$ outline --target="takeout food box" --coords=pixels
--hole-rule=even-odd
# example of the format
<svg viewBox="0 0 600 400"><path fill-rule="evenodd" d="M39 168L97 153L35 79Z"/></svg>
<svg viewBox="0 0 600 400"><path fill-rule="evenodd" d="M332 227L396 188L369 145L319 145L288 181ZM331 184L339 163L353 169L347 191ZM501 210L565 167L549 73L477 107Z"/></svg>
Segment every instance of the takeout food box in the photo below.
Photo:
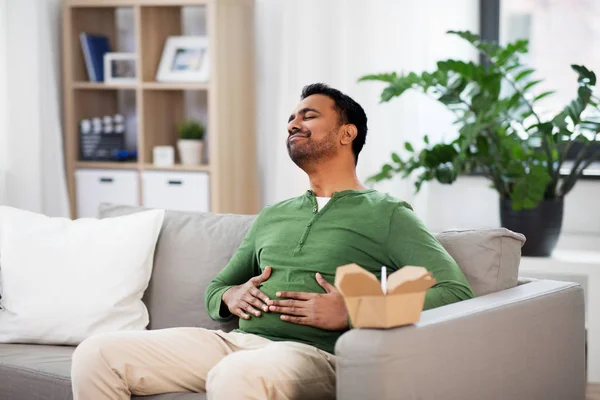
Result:
<svg viewBox="0 0 600 400"><path fill-rule="evenodd" d="M388 328L411 324L418 321L423 308L426 291L436 283L435 279L424 267L406 266L390 274L387 279L387 293L384 294L381 284L375 275L356 264L347 264L336 269L335 285L344 297L345 303L354 327L373 328Z"/></svg>

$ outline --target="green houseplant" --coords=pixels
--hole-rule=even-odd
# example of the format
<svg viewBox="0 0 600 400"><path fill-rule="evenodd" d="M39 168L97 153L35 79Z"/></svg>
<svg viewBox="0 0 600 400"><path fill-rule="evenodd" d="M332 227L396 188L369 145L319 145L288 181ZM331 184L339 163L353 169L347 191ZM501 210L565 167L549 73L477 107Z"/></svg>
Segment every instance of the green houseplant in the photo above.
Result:
<svg viewBox="0 0 600 400"><path fill-rule="evenodd" d="M488 61L484 64L450 59L438 62L435 70L431 72L401 74L389 73L362 76L359 81L379 81L387 84L381 94L381 102L387 102L411 89L415 89L435 98L455 114L459 133L456 139L448 143L433 143L425 136L422 150L415 151L416 146L406 141L404 145L408 158L392 153L390 162L383 165L380 172L370 178L371 182L390 179L397 175L405 177L415 174L417 193L424 182L434 180L450 185L461 174L478 172L490 179L493 187L499 194L502 225L510 229L524 233L528 238L523 250L524 255L548 256L556 244L562 223L563 200L589 165L600 157L600 152L592 150L590 144L596 140L600 131L600 121L597 117L599 98L595 95L596 75L582 65L570 65L577 75L577 96L553 117L543 118L537 111L536 103L554 92L546 92L533 95L533 89L542 81L533 78L535 70L522 65L520 56L528 51L528 41L520 40L503 47L491 42L481 40L479 36L467 31L450 31L449 34L456 35L472 44ZM569 152L579 147L572 169L567 176L560 173Z"/></svg>
<svg viewBox="0 0 600 400"><path fill-rule="evenodd" d="M181 162L184 165L199 165L203 163L203 159L205 128L201 122L190 120L180 122L177 126L177 128L179 139L177 144Z"/></svg>

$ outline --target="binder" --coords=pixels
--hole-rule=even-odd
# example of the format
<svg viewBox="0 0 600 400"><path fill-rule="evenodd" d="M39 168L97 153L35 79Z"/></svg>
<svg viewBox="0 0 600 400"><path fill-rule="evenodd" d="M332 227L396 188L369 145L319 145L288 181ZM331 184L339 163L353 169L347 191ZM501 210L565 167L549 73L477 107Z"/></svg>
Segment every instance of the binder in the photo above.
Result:
<svg viewBox="0 0 600 400"><path fill-rule="evenodd" d="M103 60L105 54L111 51L109 40L107 36L103 35L88 34L83 31L80 35L80 39L87 71L89 80L93 82L104 82L104 64Z"/></svg>

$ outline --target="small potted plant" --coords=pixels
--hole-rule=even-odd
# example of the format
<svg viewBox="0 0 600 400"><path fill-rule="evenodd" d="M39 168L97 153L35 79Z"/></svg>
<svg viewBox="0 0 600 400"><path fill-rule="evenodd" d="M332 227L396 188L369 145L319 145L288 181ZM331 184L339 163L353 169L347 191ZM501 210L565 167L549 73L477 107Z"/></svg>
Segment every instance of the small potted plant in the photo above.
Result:
<svg viewBox="0 0 600 400"><path fill-rule="evenodd" d="M178 123L177 128L179 139L177 145L181 163L183 165L199 165L203 163L203 158L205 129L204 125L200 122L189 120Z"/></svg>

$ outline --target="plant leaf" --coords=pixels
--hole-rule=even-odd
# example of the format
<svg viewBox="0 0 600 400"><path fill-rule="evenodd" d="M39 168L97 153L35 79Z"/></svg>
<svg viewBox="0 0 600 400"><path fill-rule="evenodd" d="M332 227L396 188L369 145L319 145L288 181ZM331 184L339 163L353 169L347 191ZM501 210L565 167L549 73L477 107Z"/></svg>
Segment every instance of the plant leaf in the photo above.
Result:
<svg viewBox="0 0 600 400"><path fill-rule="evenodd" d="M523 66L519 63L515 63L515 64L509 66L505 68L505 71L509 72L510 71L514 69Z"/></svg>
<svg viewBox="0 0 600 400"><path fill-rule="evenodd" d="M414 152L414 149L411 143L407 142L405 142L405 149L410 152Z"/></svg>
<svg viewBox="0 0 600 400"><path fill-rule="evenodd" d="M391 100L392 98L400 96L407 90L410 89L410 86L402 87L397 86L399 85L391 85L387 87L382 91L381 96L380 102L387 102Z"/></svg>
<svg viewBox="0 0 600 400"><path fill-rule="evenodd" d="M395 71L391 73L387 73L375 74L365 75L359 78L358 80L359 82L366 81L380 81L385 82L392 83L397 79L397 75Z"/></svg>
<svg viewBox="0 0 600 400"><path fill-rule="evenodd" d="M524 86L523 91L526 91L532 87L544 81L542 80L535 80L530 82Z"/></svg>
<svg viewBox="0 0 600 400"><path fill-rule="evenodd" d="M533 100L533 102L535 102L544 98L555 93L555 91L546 91L536 96Z"/></svg>
<svg viewBox="0 0 600 400"><path fill-rule="evenodd" d="M446 33L456 35L466 40L471 43L477 43L479 40L479 36L469 31L458 31L450 30Z"/></svg>
<svg viewBox="0 0 600 400"><path fill-rule="evenodd" d="M596 132L600 132L600 122L596 121L592 121L586 120L585 121L581 121L580 125L582 128L590 130Z"/></svg>
<svg viewBox="0 0 600 400"><path fill-rule="evenodd" d="M446 184L450 184L455 181L456 177L456 175L451 167L445 164L435 169L435 178L441 183Z"/></svg>
<svg viewBox="0 0 600 400"><path fill-rule="evenodd" d="M548 184L551 178L548 174L545 166L541 164L529 165L529 171L517 177L514 182L514 188L511 194L511 199L513 203L513 209L517 210L535 208L543 198Z"/></svg>
<svg viewBox="0 0 600 400"><path fill-rule="evenodd" d="M585 107L588 103L591 97L592 92L590 88L586 86L580 86L578 89L578 100L581 105Z"/></svg>
<svg viewBox="0 0 600 400"><path fill-rule="evenodd" d="M518 82L531 74L535 72L535 70L533 69L525 69L517 74L514 78L514 80Z"/></svg>
<svg viewBox="0 0 600 400"><path fill-rule="evenodd" d="M596 84L596 78L595 73L587 69L585 66L581 65L574 65L575 64L571 65L571 67L574 71L578 73L578 82L580 83L592 85L592 86Z"/></svg>
<svg viewBox="0 0 600 400"><path fill-rule="evenodd" d="M448 93L443 95L438 98L438 101L446 105L456 104L460 104L462 101L459 96L453 93Z"/></svg>

